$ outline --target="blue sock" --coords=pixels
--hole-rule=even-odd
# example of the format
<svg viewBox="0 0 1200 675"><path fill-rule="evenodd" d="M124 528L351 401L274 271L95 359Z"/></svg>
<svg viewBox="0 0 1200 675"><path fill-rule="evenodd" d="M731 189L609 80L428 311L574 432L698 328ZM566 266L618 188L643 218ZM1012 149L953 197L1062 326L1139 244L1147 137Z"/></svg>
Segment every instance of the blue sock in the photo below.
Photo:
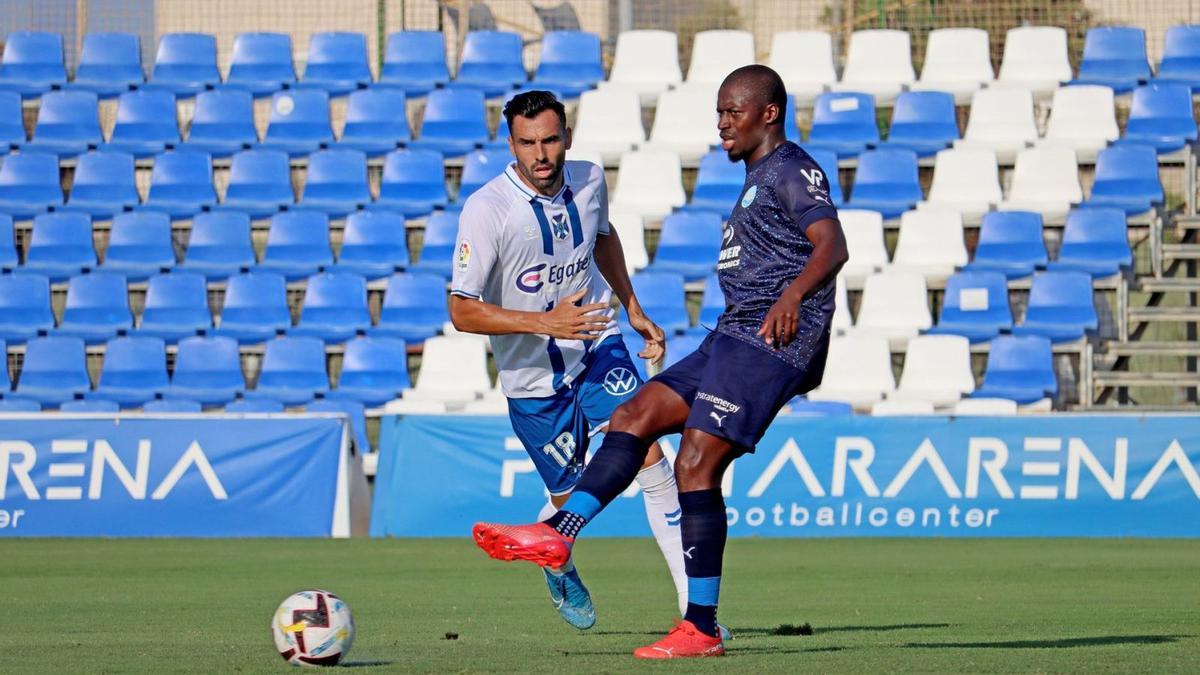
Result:
<svg viewBox="0 0 1200 675"><path fill-rule="evenodd" d="M718 635L716 617L721 577L723 553L727 535L726 507L719 487L706 490L679 492L679 501L682 513L681 530L685 569L688 579L688 604L684 619L691 622L702 632L714 637Z"/></svg>
<svg viewBox="0 0 1200 675"><path fill-rule="evenodd" d="M581 528L630 485L644 461L650 443L631 434L622 432L608 432L603 443L587 466L563 508L544 522L565 536L575 537Z"/></svg>

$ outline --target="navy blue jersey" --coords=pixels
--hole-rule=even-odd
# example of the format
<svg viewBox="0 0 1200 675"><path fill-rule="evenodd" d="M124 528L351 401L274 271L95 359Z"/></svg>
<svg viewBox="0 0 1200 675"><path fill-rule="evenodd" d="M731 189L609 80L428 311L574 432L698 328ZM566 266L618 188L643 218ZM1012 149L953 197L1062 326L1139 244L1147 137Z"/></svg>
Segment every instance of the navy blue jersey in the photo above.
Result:
<svg viewBox="0 0 1200 675"><path fill-rule="evenodd" d="M774 354L796 368L806 369L814 357L823 352L828 340L835 303L835 285L832 278L803 301L797 333L792 342L781 348L773 348L756 335L767 313L783 292L805 269L814 246L805 234L809 225L821 219L838 219L830 198L828 181L816 161L795 143L785 142L765 157L748 166L746 179L739 201L725 226L718 266L719 281L726 300L726 309L719 319L717 330Z"/></svg>

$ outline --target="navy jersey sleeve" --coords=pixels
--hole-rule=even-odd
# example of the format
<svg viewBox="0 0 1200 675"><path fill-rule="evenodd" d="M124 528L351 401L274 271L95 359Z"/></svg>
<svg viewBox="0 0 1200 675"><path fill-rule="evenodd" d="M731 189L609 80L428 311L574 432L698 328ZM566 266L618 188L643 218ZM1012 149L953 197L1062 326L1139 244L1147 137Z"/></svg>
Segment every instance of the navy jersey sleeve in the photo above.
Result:
<svg viewBox="0 0 1200 675"><path fill-rule="evenodd" d="M776 190L781 204L792 216L801 232L805 232L810 224L823 219L838 220L836 208L832 205L828 181L823 171L814 164L804 163L797 167L794 163L787 171L781 171Z"/></svg>

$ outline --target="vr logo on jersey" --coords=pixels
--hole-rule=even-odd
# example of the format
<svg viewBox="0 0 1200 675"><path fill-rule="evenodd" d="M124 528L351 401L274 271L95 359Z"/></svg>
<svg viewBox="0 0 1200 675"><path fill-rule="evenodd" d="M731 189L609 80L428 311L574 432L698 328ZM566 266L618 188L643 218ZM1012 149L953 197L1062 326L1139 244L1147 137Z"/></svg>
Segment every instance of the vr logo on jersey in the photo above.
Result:
<svg viewBox="0 0 1200 675"><path fill-rule="evenodd" d="M589 269L591 262L591 257L587 256L571 262L566 265L550 265L547 272L547 263L541 263L527 268L518 273L515 283L516 288L525 293L534 294L538 292L547 284L558 285Z"/></svg>
<svg viewBox="0 0 1200 675"><path fill-rule="evenodd" d="M824 175L822 171L818 169L801 169L800 172L813 186L819 186L824 179Z"/></svg>
<svg viewBox="0 0 1200 675"><path fill-rule="evenodd" d="M553 236L557 239L564 240L570 235L570 227L568 223L566 215L560 213L553 216L551 222L551 228Z"/></svg>

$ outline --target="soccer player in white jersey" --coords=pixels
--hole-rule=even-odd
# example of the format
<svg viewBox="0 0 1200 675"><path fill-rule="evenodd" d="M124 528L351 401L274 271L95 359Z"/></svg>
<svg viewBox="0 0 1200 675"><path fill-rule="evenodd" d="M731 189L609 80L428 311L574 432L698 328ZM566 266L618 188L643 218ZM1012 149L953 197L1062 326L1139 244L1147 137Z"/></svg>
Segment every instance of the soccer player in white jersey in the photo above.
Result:
<svg viewBox="0 0 1200 675"><path fill-rule="evenodd" d="M531 457L552 498L542 511L547 517L565 502L582 472L590 435L605 425L614 409L636 393L642 382L612 317L611 298L614 294L627 311L629 323L646 341L640 357L660 362L664 353L664 332L645 315L633 291L618 235L608 222L608 195L603 168L588 162L565 160L572 139L562 104L549 92L533 91L514 96L503 109L510 128L509 145L517 161L468 198L460 218L450 302L451 320L460 331L489 335L513 429ZM673 576L682 611L686 605L686 583L679 527L679 503L672 467L655 444L637 475L650 525ZM595 623L594 606L570 559L560 568L544 568L552 602L568 624L587 630Z"/></svg>

